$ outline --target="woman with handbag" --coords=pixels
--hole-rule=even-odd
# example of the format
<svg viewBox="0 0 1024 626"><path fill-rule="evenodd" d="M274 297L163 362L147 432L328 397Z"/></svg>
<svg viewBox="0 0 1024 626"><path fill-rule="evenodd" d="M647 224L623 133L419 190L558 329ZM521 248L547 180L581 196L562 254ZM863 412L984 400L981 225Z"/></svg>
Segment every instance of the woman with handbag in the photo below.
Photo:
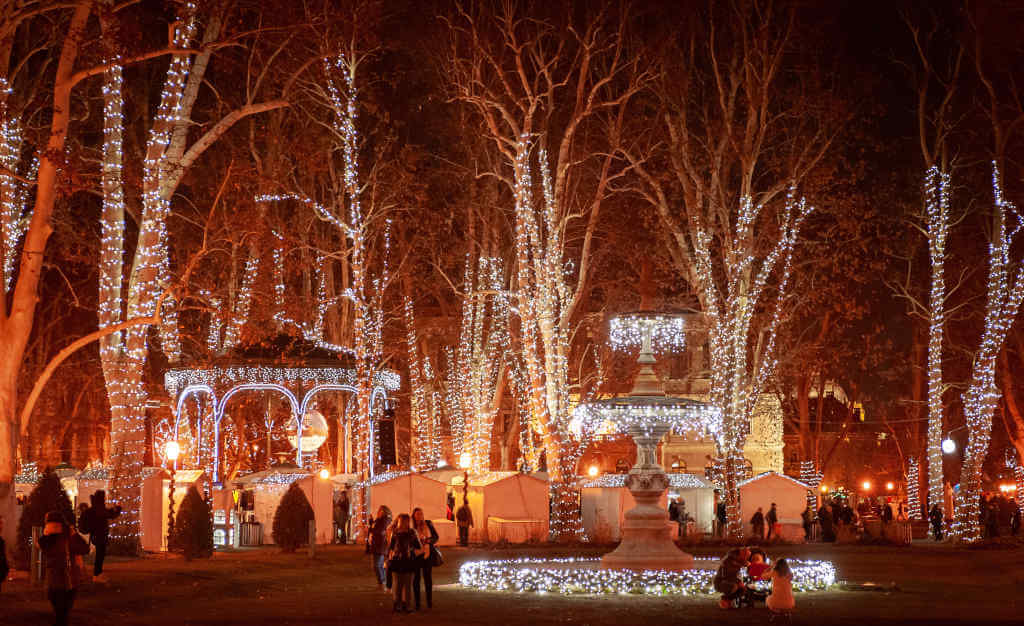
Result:
<svg viewBox="0 0 1024 626"><path fill-rule="evenodd" d="M423 548L418 556L417 555L413 583L413 590L416 611L420 609L420 582L422 578L425 591L426 606L428 609L432 608L432 567L441 564L441 554L436 546L439 536L431 521L425 519L422 509L418 507L412 511L412 520L413 528Z"/></svg>
<svg viewBox="0 0 1024 626"><path fill-rule="evenodd" d="M54 609L56 626L64 626L68 624L69 615L73 605L76 589L80 582L82 570L81 555L88 553L89 549L88 543L72 528L64 520L60 512L52 511L46 514L44 531L38 542L43 553L48 598Z"/></svg>
<svg viewBox="0 0 1024 626"><path fill-rule="evenodd" d="M410 515L404 513L398 516L394 532L391 537L388 552L388 570L394 574L394 612L410 612L412 579L414 570L416 566L416 558L422 546L412 526Z"/></svg>

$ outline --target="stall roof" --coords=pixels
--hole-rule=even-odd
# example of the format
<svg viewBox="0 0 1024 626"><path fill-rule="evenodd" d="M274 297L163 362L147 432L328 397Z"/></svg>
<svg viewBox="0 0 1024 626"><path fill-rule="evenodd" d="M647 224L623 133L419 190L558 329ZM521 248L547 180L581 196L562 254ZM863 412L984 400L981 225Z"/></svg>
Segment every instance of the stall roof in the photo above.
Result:
<svg viewBox="0 0 1024 626"><path fill-rule="evenodd" d="M773 476L776 476L787 480L805 489L811 489L814 488L790 476L773 471L767 471L742 481L737 484L738 488L756 481Z"/></svg>
<svg viewBox="0 0 1024 626"><path fill-rule="evenodd" d="M260 471L237 478L234 482L237 486L244 487L254 485L287 485L313 475L312 473L305 469L292 466L276 466L266 470Z"/></svg>

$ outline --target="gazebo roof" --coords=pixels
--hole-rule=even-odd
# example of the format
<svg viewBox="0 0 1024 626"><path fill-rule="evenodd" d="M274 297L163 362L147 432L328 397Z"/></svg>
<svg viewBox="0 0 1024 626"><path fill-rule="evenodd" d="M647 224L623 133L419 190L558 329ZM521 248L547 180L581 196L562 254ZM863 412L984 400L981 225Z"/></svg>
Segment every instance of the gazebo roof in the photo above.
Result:
<svg viewBox="0 0 1024 626"><path fill-rule="evenodd" d="M263 384L341 385L356 386L356 373L351 355L333 352L305 339L284 334L280 334L260 343L237 347L223 356L212 359L194 360L186 366L170 368L164 375L164 385L170 395L175 396L189 385L207 385L215 390L240 384L250 383ZM392 370L381 370L374 375L374 384L390 391L398 390L400 383L399 374Z"/></svg>

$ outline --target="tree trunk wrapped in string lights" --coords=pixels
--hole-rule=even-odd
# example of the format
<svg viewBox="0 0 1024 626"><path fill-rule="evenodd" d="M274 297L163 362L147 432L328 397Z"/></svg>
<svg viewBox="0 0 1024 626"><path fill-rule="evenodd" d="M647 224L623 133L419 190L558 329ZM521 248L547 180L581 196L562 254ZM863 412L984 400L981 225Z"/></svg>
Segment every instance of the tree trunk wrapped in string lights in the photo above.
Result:
<svg viewBox="0 0 1024 626"><path fill-rule="evenodd" d="M982 539L980 519L982 483L985 458L988 454L994 415L1001 396L995 378L996 363L1007 335L1017 316L1024 298L1024 269L1010 260L1010 249L1017 236L1024 228L1024 219L1013 204L1004 198L998 165L994 161L992 178L994 201L992 241L989 246L989 265L984 326L978 350L975 354L969 386L962 396L968 436L961 473L960 500L952 530L955 537L965 542L973 542Z"/></svg>
<svg viewBox="0 0 1024 626"><path fill-rule="evenodd" d="M927 371L928 375L928 423L926 443L928 488L927 509L938 504L941 510L944 501L943 484L943 462L941 446L943 431L943 385L942 362L945 321L945 309L946 291L944 274L946 246L948 234L950 175L933 166L927 170L924 187L925 219L931 265L931 280L928 311L930 324L929 333Z"/></svg>
<svg viewBox="0 0 1024 626"><path fill-rule="evenodd" d="M433 388L434 374L429 355L421 355L415 321L414 308L411 299L405 299L405 317L407 329L407 342L410 389L411 439L411 452L410 465L418 470L435 469L441 459L440 418L440 394Z"/></svg>

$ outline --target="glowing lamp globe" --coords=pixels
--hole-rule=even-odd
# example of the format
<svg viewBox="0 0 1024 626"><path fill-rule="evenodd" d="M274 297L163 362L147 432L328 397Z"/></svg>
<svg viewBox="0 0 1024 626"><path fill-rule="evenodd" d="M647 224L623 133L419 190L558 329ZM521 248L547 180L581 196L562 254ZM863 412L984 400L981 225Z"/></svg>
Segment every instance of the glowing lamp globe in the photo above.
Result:
<svg viewBox="0 0 1024 626"><path fill-rule="evenodd" d="M319 449L327 439L329 432L327 422L323 415L319 411L311 410L304 414L302 420L301 445L303 453L310 453ZM293 449L298 447L297 437L293 431L289 436L289 442Z"/></svg>
<svg viewBox="0 0 1024 626"><path fill-rule="evenodd" d="M165 456L170 462L176 461L180 453L180 447L177 441L169 441L165 444L164 449Z"/></svg>
<svg viewBox="0 0 1024 626"><path fill-rule="evenodd" d="M887 482L886 485L886 490L888 491L892 491L894 488L894 483L892 482Z"/></svg>
<svg viewBox="0 0 1024 626"><path fill-rule="evenodd" d="M330 475L329 471L325 468L319 471L319 477L324 480L328 479Z"/></svg>
<svg viewBox="0 0 1024 626"><path fill-rule="evenodd" d="M863 490L867 491L871 489L871 482L869 481L863 481L862 486Z"/></svg>
<svg viewBox="0 0 1024 626"><path fill-rule="evenodd" d="M591 465L588 469L588 475L591 477L596 477L599 473L599 468L595 465Z"/></svg>
<svg viewBox="0 0 1024 626"><path fill-rule="evenodd" d="M823 493L828 493L829 489L827 485L821 485L820 487L820 491Z"/></svg>
<svg viewBox="0 0 1024 626"><path fill-rule="evenodd" d="M956 443L952 439L948 437L942 441L941 447L942 451L946 454L953 454L956 450Z"/></svg>
<svg viewBox="0 0 1024 626"><path fill-rule="evenodd" d="M460 467L464 469L468 468L471 464L472 458L469 452L464 452L460 454L458 463Z"/></svg>

